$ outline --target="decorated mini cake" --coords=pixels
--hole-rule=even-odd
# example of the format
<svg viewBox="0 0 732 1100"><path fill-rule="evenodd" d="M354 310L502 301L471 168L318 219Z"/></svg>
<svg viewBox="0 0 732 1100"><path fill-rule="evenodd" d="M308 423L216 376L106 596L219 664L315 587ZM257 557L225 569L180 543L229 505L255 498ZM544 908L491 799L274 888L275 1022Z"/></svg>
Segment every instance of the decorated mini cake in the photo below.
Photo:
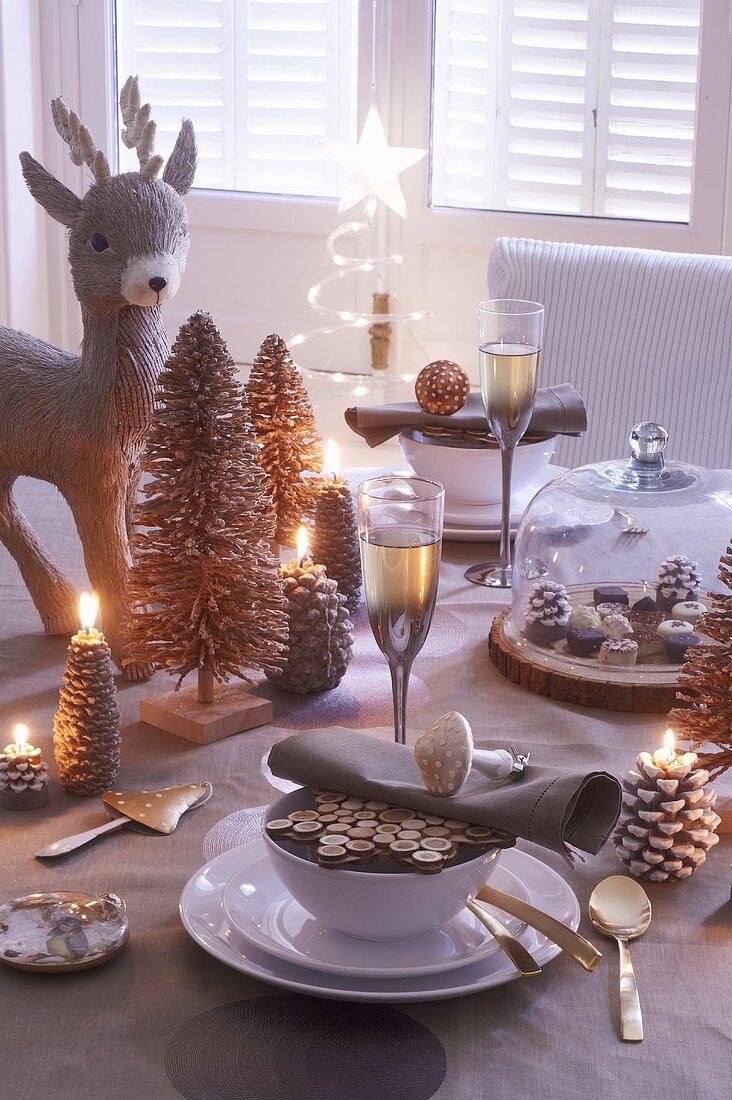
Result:
<svg viewBox="0 0 732 1100"><path fill-rule="evenodd" d="M658 609L655 600L648 596L644 596L634 603L631 610L634 612L656 612Z"/></svg>
<svg viewBox="0 0 732 1100"><path fill-rule="evenodd" d="M665 647L668 660L672 663L681 663L685 661L687 650L694 646L704 645L704 641L702 637L690 630L689 632L671 635L665 639Z"/></svg>
<svg viewBox="0 0 732 1100"><path fill-rule="evenodd" d="M627 607L629 603L629 593L623 588L616 585L602 585L594 588L593 599L596 606L606 603L610 603L621 604Z"/></svg>
<svg viewBox="0 0 732 1100"><path fill-rule="evenodd" d="M609 615L628 615L628 605L617 602L605 602L597 605L597 610L602 620Z"/></svg>
<svg viewBox="0 0 732 1100"><path fill-rule="evenodd" d="M683 555L677 555L664 560L659 568L657 592L657 602L660 609L670 612L676 603L684 601L696 601L701 585L701 576L698 570L698 564Z"/></svg>
<svg viewBox="0 0 732 1100"><path fill-rule="evenodd" d="M655 626L649 629L634 630L632 640L638 645L638 658L658 657L662 659L666 651L665 639L658 635Z"/></svg>
<svg viewBox="0 0 732 1100"><path fill-rule="evenodd" d="M656 628L664 620L664 614L656 610L638 610L632 609L629 614L628 617L634 630L651 630L655 632Z"/></svg>
<svg viewBox="0 0 732 1100"><path fill-rule="evenodd" d="M632 627L627 617L621 614L615 613L604 616L600 626L600 631L608 638L621 638L632 633Z"/></svg>
<svg viewBox="0 0 732 1100"><path fill-rule="evenodd" d="M576 631L584 631L589 629L597 631L599 629L601 621L601 616L595 607L587 605L581 605L571 612L569 623L570 630Z"/></svg>
<svg viewBox="0 0 732 1100"><path fill-rule="evenodd" d="M672 618L695 624L702 614L708 611L706 604L698 601L691 600L680 602L674 605L671 610L671 614Z"/></svg>
<svg viewBox="0 0 732 1100"><path fill-rule="evenodd" d="M678 619L670 619L664 621L657 626L657 634L663 638L689 633L693 632L693 627L691 623Z"/></svg>
<svg viewBox="0 0 732 1100"><path fill-rule="evenodd" d="M629 667L635 665L638 657L638 644L629 638L620 639L606 639L602 644L599 655L600 662L608 665Z"/></svg>
<svg viewBox="0 0 732 1100"><path fill-rule="evenodd" d="M598 653L602 644L605 640L605 635L599 630L592 627L577 629L570 626L567 635L567 645L571 653L580 657L589 657Z"/></svg>
<svg viewBox="0 0 732 1100"><path fill-rule="evenodd" d="M540 645L548 645L565 637L567 633L571 610L566 588L563 584L550 581L539 581L534 584L528 608L525 631L526 637Z"/></svg>

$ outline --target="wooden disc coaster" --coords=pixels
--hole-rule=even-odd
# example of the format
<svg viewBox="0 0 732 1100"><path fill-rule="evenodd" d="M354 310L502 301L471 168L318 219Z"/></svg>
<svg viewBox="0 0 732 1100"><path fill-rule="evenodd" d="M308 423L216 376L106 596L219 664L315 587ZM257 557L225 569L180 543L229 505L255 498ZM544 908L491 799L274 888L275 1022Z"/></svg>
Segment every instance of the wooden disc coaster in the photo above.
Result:
<svg viewBox="0 0 732 1100"><path fill-rule="evenodd" d="M676 703L676 682L655 683L646 679L641 683L632 681L632 672L616 671L614 677L589 679L552 664L551 651L546 651L534 659L528 647L518 648L507 635L504 627L511 609L505 609L493 619L488 641L489 658L503 676L533 693L559 701L592 708L599 708L615 711L643 713L667 713Z"/></svg>

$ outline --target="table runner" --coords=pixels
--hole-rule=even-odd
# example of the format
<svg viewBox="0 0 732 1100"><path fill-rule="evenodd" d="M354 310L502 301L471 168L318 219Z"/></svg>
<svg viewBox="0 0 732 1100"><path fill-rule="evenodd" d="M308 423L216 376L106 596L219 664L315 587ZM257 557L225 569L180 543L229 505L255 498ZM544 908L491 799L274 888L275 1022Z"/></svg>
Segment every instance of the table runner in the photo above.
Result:
<svg viewBox="0 0 732 1100"><path fill-rule="evenodd" d="M120 783L127 787L175 784L202 777L214 783L214 798L167 839L123 833L46 867L33 860L34 851L56 838L103 822L99 802L61 794L51 762L52 791L47 808L27 813L0 812L0 901L36 889L116 890L128 901L132 937L125 953L105 967L62 978L0 971L0 1010L4 1024L0 1094L18 1100L80 1100L180 1100L165 1071L166 1047L186 1021L221 1005L278 993L213 961L188 938L177 917L181 886L203 861L201 841L216 820L235 810L272 800L272 792L261 775L260 762L267 748L301 723L292 699L276 695L282 723L200 748L137 722L138 699L169 685L161 674L153 684L119 686L124 738ZM446 1051L448 1073L435 1095L440 1100L521 1100L526 1097L584 1100L590 1088L601 1100L666 1100L670 1091L689 1100L716 1100L729 1092L732 975L729 837L724 837L704 867L684 884L649 886L655 916L650 930L633 950L648 1036L640 1046L622 1044L617 1037L617 959L612 943L599 941L585 914L590 890L601 876L622 871L611 844L570 871L562 859L521 844L568 878L584 909L581 930L597 942L607 958L592 975L560 956L540 976L459 1000L404 1005L402 1010L432 1031ZM464 567L485 557L486 546L445 544L435 633L414 666L418 685L408 719L412 733L425 728L450 707L464 710L482 747L504 744L507 732L539 762L620 773L631 766L638 750L658 747L664 718L585 710L538 698L505 681L488 662L486 638L492 615L506 603L505 595L474 587L463 579ZM45 639L16 567L0 547L0 731L9 732L15 720L27 721L47 758L51 759L51 728L65 652L65 639ZM362 611L356 626L360 668L353 664L337 693L307 701L308 725L365 723L374 736L388 737L389 676ZM20 482L17 496L37 531L79 588L86 583L71 519L56 491L42 483Z"/></svg>

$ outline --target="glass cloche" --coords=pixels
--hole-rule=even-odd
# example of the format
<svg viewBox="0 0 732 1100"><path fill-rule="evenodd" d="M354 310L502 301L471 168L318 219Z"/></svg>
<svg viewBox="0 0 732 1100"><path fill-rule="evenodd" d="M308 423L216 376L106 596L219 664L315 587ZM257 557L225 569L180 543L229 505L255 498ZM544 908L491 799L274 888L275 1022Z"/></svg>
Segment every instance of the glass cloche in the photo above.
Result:
<svg viewBox="0 0 732 1100"><path fill-rule="evenodd" d="M630 459L587 465L561 474L536 494L524 515L515 541L512 609L503 627L505 638L532 662L591 679L624 676L637 682L656 677L665 682L675 679L690 644L699 644L696 622L709 602L705 593L718 588L718 562L732 535L732 479L730 475L664 459L668 433L658 424L640 423L630 432Z"/></svg>

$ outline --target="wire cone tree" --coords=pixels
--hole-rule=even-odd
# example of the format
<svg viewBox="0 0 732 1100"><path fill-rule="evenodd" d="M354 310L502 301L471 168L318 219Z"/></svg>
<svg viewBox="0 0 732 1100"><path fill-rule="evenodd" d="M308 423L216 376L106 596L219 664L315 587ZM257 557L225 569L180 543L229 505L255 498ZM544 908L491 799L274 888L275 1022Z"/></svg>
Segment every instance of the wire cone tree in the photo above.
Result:
<svg viewBox="0 0 732 1100"><path fill-rule="evenodd" d="M286 603L276 562L270 551L275 521L242 388L224 341L207 312L197 312L182 326L158 385L158 407L148 436L143 468L149 477L136 515L137 529L133 542L134 562L129 579L128 660L148 662L179 677L176 689L189 671L199 670L199 702L211 701L215 681L222 682L234 676L250 682L252 671L278 668L287 636Z"/></svg>
<svg viewBox="0 0 732 1100"><path fill-rule="evenodd" d="M318 479L305 479L303 473L320 471L322 463L322 444L317 432L315 416L299 372L284 341L273 333L263 343L254 361L248 386L248 396L254 430L260 448L258 460L267 476L269 489L277 518L275 541L287 545L294 545L297 530L303 520L313 517Z"/></svg>
<svg viewBox="0 0 732 1100"><path fill-rule="evenodd" d="M673 709L669 715L669 721L683 741L698 752L700 764L716 779L732 765L732 542L720 559L719 578L727 588L727 593L710 593L711 607L699 620L696 629L719 644L706 644L691 648L680 675L677 697L683 705Z"/></svg>

